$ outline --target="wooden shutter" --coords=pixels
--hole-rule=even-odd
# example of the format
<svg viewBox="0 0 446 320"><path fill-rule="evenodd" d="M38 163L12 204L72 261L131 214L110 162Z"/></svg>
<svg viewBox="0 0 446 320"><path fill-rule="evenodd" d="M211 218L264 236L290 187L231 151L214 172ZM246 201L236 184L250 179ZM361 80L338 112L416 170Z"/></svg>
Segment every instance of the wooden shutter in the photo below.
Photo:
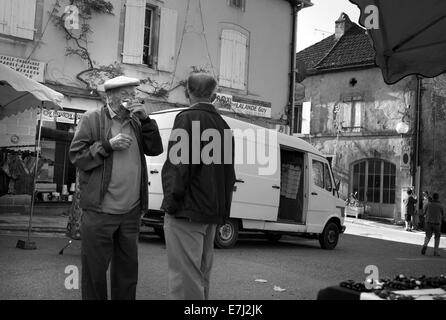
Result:
<svg viewBox="0 0 446 320"><path fill-rule="evenodd" d="M232 88L243 90L247 89L246 88L246 66L247 44L247 37L242 34L237 32L235 36L234 43L234 53L233 70L232 74L233 74Z"/></svg>
<svg viewBox="0 0 446 320"><path fill-rule="evenodd" d="M126 10L124 34L123 57L123 63L134 64L142 64L143 56L144 34L144 28L146 9L146 0L126 0Z"/></svg>
<svg viewBox="0 0 446 320"><path fill-rule="evenodd" d="M304 134L310 134L311 113L311 101L309 102L303 102L302 107L302 128L301 133Z"/></svg>
<svg viewBox="0 0 446 320"><path fill-rule="evenodd" d="M174 72L176 50L175 49L176 45L177 27L178 14L176 10L171 9L167 8L161 8L160 29L159 39L158 62L158 70L170 72Z"/></svg>
<svg viewBox="0 0 446 320"><path fill-rule="evenodd" d="M354 122L353 126L356 127L361 127L362 123L362 106L361 102L354 102Z"/></svg>
<svg viewBox="0 0 446 320"><path fill-rule="evenodd" d="M12 14L12 8L13 0L0 0L0 33L7 35L11 35Z"/></svg>
<svg viewBox="0 0 446 320"><path fill-rule="evenodd" d="M12 15L12 22L11 35L17 37L26 39L33 40L35 31L36 0L13 0Z"/></svg>
<svg viewBox="0 0 446 320"><path fill-rule="evenodd" d="M220 68L219 83L221 86L228 87L232 87L232 82L233 74L232 76L233 69L232 67L233 63L234 41L233 39L235 31L231 30L223 30L221 38Z"/></svg>
<svg viewBox="0 0 446 320"><path fill-rule="evenodd" d="M351 103L348 102L343 104L343 120L342 127L349 128L351 127L351 116L352 110Z"/></svg>
<svg viewBox="0 0 446 320"><path fill-rule="evenodd" d="M247 37L243 34L234 30L222 30L221 47L220 70L219 84L222 86L236 89L245 90L246 88L246 69L247 47Z"/></svg>

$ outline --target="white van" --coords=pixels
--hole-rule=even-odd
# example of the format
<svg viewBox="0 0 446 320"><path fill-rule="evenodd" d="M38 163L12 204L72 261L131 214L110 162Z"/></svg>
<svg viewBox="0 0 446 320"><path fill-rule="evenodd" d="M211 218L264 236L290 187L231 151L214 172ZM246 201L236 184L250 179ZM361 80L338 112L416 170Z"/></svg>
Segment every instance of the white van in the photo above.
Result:
<svg viewBox="0 0 446 320"><path fill-rule="evenodd" d="M277 140L245 136L240 133L247 129L253 131L264 128L243 121L223 116L234 133L236 158L238 150L244 150L245 155L254 152L255 148L263 147L263 150L274 150L273 155L276 165L274 170L267 175L259 174L259 164L246 161L235 161L235 168L237 179L234 189L230 218L226 224L218 226L214 245L220 248L228 248L234 246L241 231L254 231L263 232L270 241L278 241L282 235L293 235L318 239L323 249L334 249L338 242L339 234L344 232L345 203L339 196L330 165L326 157L310 144L299 138L277 133ZM156 234L163 238L163 213L160 209L163 198L161 171L167 155L167 145L175 117L183 109L173 109L150 114L158 123L164 147L164 153L156 157L147 157L149 180L149 212L142 219L143 224L154 228Z"/></svg>

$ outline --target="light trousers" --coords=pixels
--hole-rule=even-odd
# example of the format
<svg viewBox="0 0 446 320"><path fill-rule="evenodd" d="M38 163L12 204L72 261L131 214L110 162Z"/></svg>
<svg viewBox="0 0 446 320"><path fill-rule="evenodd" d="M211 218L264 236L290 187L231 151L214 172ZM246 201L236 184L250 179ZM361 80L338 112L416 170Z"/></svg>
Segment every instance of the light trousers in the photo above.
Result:
<svg viewBox="0 0 446 320"><path fill-rule="evenodd" d="M167 250L168 266L168 291L169 299L174 300L209 300L210 277L213 263L213 247L216 228L216 224L205 224L193 222L187 219L176 218L173 216L166 214L164 220L164 230Z"/></svg>

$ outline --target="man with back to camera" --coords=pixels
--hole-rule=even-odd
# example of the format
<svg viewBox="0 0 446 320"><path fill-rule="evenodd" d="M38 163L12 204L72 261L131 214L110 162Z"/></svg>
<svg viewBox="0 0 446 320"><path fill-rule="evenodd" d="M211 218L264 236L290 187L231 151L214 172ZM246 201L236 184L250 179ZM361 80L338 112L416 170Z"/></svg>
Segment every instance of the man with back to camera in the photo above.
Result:
<svg viewBox="0 0 446 320"><path fill-rule="evenodd" d="M165 213L164 228L168 259L168 276L169 298L179 300L209 300L210 275L213 263L213 248L216 226L224 223L229 216L233 189L235 181L234 158L234 141L229 126L217 112L211 102L214 100L217 83L214 78L206 74L198 73L192 75L188 78L186 95L189 99L191 106L178 114L173 125L172 134L169 142L167 159L162 170L162 182L164 194L162 209ZM200 155L198 161L193 156L194 150L187 150L186 162L174 160L175 155L170 154L173 147L176 143L174 137L176 130L186 132L189 140L189 147L198 142L199 150L195 150L201 155L206 144L200 141L204 130L215 130L220 137L221 149L214 150L220 160L208 164ZM198 136L192 134L199 125Z"/></svg>
<svg viewBox="0 0 446 320"><path fill-rule="evenodd" d="M435 238L434 247L434 256L440 256L439 252L439 248L441 233L441 225L445 217L444 209L440 203L438 193L434 193L431 200L424 206L423 210L423 214L425 218L425 240L421 252L424 256L433 233Z"/></svg>
<svg viewBox="0 0 446 320"><path fill-rule="evenodd" d="M163 150L160 134L156 122L148 117L143 106L136 99L136 88L141 82L137 79L121 76L105 82L104 86L107 100L107 104L101 108L84 114L71 144L69 153L70 159L79 170L80 196L80 206L83 210L81 225L82 297L85 300L107 299L107 270L111 261L110 277L111 281L111 300L134 300L136 296L136 288L138 276L138 268L137 245L141 216L148 208L148 179L145 155L154 156L161 154Z"/></svg>

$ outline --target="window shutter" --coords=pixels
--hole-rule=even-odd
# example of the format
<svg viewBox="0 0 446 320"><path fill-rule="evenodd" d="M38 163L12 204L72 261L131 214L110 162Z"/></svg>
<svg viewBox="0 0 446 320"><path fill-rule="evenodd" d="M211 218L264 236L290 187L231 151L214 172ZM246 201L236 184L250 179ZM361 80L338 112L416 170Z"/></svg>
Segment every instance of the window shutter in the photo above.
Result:
<svg viewBox="0 0 446 320"><path fill-rule="evenodd" d="M355 113L355 118L354 127L361 127L362 123L362 106L361 102L356 102L354 103L355 107L354 111Z"/></svg>
<svg viewBox="0 0 446 320"><path fill-rule="evenodd" d="M12 14L11 35L17 37L32 40L34 39L35 27L36 4L36 0L13 0Z"/></svg>
<svg viewBox="0 0 446 320"><path fill-rule="evenodd" d="M248 38L243 34L234 30L223 30L222 33L221 54L220 65L220 85L223 86L242 90L246 89L246 66L247 44Z"/></svg>
<svg viewBox="0 0 446 320"><path fill-rule="evenodd" d="M11 35L12 15L12 8L13 0L0 0L0 33L7 35Z"/></svg>
<svg viewBox="0 0 446 320"><path fill-rule="evenodd" d="M126 0L126 10L124 34L123 57L123 63L134 64L142 64L144 39L144 28L145 18L146 0Z"/></svg>
<svg viewBox="0 0 446 320"><path fill-rule="evenodd" d="M237 32L234 42L234 48L235 50L234 54L235 60L233 64L233 83L232 88L244 90L246 89L245 77L246 63L247 40L246 36L242 34Z"/></svg>
<svg viewBox="0 0 446 320"><path fill-rule="evenodd" d="M232 78L233 78L232 74L233 68L232 69L233 62L234 42L233 37L234 39L234 32L236 31L230 30L223 30L221 40L221 49L220 68L219 85L226 87L232 87Z"/></svg>
<svg viewBox="0 0 446 320"><path fill-rule="evenodd" d="M302 107L302 128L301 133L304 134L310 134L310 130L311 112L311 101L309 102L303 102Z"/></svg>
<svg viewBox="0 0 446 320"><path fill-rule="evenodd" d="M349 103L344 103L343 106L343 121L342 126L347 128L351 127L351 115L352 111L351 104Z"/></svg>
<svg viewBox="0 0 446 320"><path fill-rule="evenodd" d="M170 72L174 72L176 50L175 49L176 45L177 27L178 14L176 10L171 9L167 8L161 8L160 29L159 39L158 62L158 70Z"/></svg>

